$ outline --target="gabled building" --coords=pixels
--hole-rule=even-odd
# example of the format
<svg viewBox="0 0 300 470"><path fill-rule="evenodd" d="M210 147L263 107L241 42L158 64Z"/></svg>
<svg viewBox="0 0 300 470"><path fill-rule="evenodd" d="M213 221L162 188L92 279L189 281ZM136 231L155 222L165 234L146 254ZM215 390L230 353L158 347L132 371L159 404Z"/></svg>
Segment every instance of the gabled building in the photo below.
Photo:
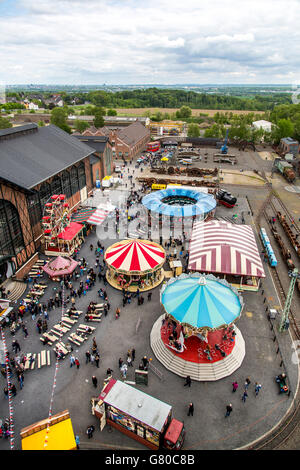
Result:
<svg viewBox="0 0 300 470"><path fill-rule="evenodd" d="M94 149L94 153L90 157L91 173L92 183L95 187L97 180L102 180L105 176L113 174L114 169L113 162L113 157L112 146L108 136L98 133L94 135L89 134L86 130L82 135L78 134L73 134L77 139L86 144L90 147Z"/></svg>
<svg viewBox="0 0 300 470"><path fill-rule="evenodd" d="M27 124L22 126L0 130L0 276L0 281L4 280L7 274L8 260L14 267L14 273L18 279L22 279L36 259L41 243L42 230L41 221L45 205L53 194L65 194L70 208L74 208L88 197L93 189L90 166L90 156L94 153L94 149L53 125L39 127L35 124Z"/></svg>

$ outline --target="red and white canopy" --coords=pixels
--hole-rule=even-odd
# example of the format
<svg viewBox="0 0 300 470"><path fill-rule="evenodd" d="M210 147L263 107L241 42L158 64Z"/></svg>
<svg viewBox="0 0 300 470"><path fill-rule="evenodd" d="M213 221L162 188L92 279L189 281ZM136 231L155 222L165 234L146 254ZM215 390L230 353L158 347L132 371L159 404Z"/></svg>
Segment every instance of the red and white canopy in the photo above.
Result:
<svg viewBox="0 0 300 470"><path fill-rule="evenodd" d="M266 277L252 228L246 225L237 225L222 221L215 221L205 222L199 221L194 224L190 245L189 265L187 269L195 271L210 272L243 276Z"/></svg>
<svg viewBox="0 0 300 470"><path fill-rule="evenodd" d="M100 225L104 220L110 211L101 209L96 209L94 213L87 219L87 223L96 225Z"/></svg>
<svg viewBox="0 0 300 470"><path fill-rule="evenodd" d="M165 262L165 251L159 244L145 240L129 239L116 243L108 248L105 254L105 259L108 265L118 271L126 272L135 271L133 272L153 271Z"/></svg>

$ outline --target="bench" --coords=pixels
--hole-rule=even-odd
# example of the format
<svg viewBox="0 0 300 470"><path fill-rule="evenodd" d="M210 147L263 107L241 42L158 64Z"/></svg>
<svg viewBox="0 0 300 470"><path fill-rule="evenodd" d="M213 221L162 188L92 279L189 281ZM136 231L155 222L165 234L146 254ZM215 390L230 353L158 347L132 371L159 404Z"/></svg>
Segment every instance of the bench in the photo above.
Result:
<svg viewBox="0 0 300 470"><path fill-rule="evenodd" d="M57 342L56 345L56 347L52 349L56 352L56 348L60 349L63 353L65 355L67 355L69 352L69 350L68 350L63 342Z"/></svg>
<svg viewBox="0 0 300 470"><path fill-rule="evenodd" d="M47 365L50 366L51 365L50 354L50 350L48 350L47 353Z"/></svg>
<svg viewBox="0 0 300 470"><path fill-rule="evenodd" d="M69 336L73 339L74 339L80 343L82 343L86 340L80 336L79 336L75 333L73 333Z"/></svg>
<svg viewBox="0 0 300 470"><path fill-rule="evenodd" d="M31 365L31 370L33 370L35 366L36 353L34 353L32 357L33 357L34 360L33 361Z"/></svg>
<svg viewBox="0 0 300 470"><path fill-rule="evenodd" d="M59 332L57 333L62 333L64 334L68 332L71 327L72 326L66 326L68 327L58 324L51 327L55 330Z"/></svg>
<svg viewBox="0 0 300 470"><path fill-rule="evenodd" d="M77 323L78 320L74 320L69 317L62 317L62 322L71 325L69 326L73 326L76 322Z"/></svg>
<svg viewBox="0 0 300 470"><path fill-rule="evenodd" d="M40 354L41 356L41 366L45 366L46 364L46 352L44 349L43 352L42 350Z"/></svg>
<svg viewBox="0 0 300 470"><path fill-rule="evenodd" d="M68 340L73 343L77 345L78 346L82 345L81 344L80 342L76 341L77 340L71 337L69 337Z"/></svg>
<svg viewBox="0 0 300 470"><path fill-rule="evenodd" d="M31 353L28 353L27 355L27 359L24 366L24 370L30 369L29 368L30 361L31 355Z"/></svg>
<svg viewBox="0 0 300 470"><path fill-rule="evenodd" d="M89 326L88 328L92 329L91 330L91 332L90 332L86 331L87 325L81 324L80 323L78 330L79 330L86 333L91 334L92 334L93 331L94 332L96 328L94 327Z"/></svg>

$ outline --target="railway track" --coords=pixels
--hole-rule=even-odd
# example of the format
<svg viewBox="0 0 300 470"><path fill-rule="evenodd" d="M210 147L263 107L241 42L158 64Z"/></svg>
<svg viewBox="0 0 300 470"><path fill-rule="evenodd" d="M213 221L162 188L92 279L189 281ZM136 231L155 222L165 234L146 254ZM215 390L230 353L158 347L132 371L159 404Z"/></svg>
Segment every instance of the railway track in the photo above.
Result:
<svg viewBox="0 0 300 470"><path fill-rule="evenodd" d="M273 450L280 449L293 436L298 437L297 433L299 429L300 419L300 390L294 399L295 407L283 421L267 436L246 449L250 450ZM268 195L255 221L256 226L260 231L261 225L261 218L264 217L269 226L271 226L270 219L271 217L266 208L271 207L273 214L277 212L273 199L275 199L283 210L292 223L292 218L284 203L271 190ZM271 271L275 286L282 305L284 305L286 298L286 294L276 267L271 269ZM295 316L294 312L290 310L291 329L296 339L300 339L300 329ZM298 226L294 228L299 232Z"/></svg>

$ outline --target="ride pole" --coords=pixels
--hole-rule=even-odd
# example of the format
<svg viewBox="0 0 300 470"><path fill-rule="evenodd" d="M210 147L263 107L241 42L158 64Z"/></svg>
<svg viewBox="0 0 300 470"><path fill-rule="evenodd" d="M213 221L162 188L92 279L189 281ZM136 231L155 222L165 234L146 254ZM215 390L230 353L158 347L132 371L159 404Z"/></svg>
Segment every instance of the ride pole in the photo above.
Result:
<svg viewBox="0 0 300 470"><path fill-rule="evenodd" d="M296 267L293 271L289 273L291 280L287 296L282 314L279 329L281 332L289 327L289 315L291 304L293 294L296 282L296 281L300 276L300 274L298 274L298 270Z"/></svg>

